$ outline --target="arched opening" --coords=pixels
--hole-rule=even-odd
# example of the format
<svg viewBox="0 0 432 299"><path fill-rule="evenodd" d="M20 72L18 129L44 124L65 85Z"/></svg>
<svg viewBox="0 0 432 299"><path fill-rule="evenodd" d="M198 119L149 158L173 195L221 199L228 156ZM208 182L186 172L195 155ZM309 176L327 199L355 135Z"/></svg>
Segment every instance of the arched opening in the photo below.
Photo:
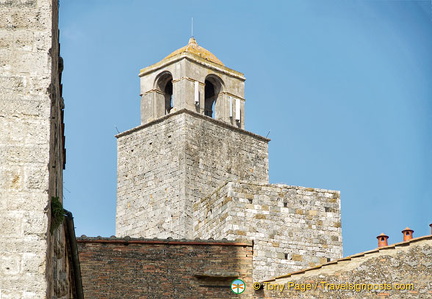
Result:
<svg viewBox="0 0 432 299"><path fill-rule="evenodd" d="M167 83L164 90L165 96L165 108L166 114L169 114L170 112L173 107L173 101L172 97L173 91L173 87L172 80L171 80L167 82Z"/></svg>
<svg viewBox="0 0 432 299"><path fill-rule="evenodd" d="M174 105L173 100L173 89L172 78L173 80L171 73L167 72L164 72L158 76L157 82L156 86L158 90L162 92L164 100L164 104L163 102L165 114L169 114Z"/></svg>
<svg viewBox="0 0 432 299"><path fill-rule="evenodd" d="M210 75L206 78L205 83L205 92L204 113L205 115L211 117L215 117L215 107L219 93L220 93L222 85L221 81L219 77L212 75Z"/></svg>
<svg viewBox="0 0 432 299"><path fill-rule="evenodd" d="M213 110L215 102L215 91L214 86L210 81L206 80L205 81L205 105L204 114L207 116L213 117Z"/></svg>

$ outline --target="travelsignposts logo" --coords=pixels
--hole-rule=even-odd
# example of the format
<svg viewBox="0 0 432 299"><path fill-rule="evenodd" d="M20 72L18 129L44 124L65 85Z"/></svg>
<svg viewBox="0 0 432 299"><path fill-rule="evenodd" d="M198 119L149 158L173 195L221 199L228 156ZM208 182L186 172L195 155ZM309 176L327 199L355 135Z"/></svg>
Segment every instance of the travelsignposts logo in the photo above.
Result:
<svg viewBox="0 0 432 299"><path fill-rule="evenodd" d="M235 279L231 284L231 288L232 292L236 294L240 294L244 292L246 288L246 286L243 280L239 279Z"/></svg>

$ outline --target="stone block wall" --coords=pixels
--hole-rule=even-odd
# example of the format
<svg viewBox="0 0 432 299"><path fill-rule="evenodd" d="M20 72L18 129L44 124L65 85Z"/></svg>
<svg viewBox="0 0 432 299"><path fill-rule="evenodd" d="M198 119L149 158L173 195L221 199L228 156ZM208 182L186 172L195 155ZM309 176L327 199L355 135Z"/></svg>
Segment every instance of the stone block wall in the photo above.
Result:
<svg viewBox="0 0 432 299"><path fill-rule="evenodd" d="M230 240L241 238L254 241L254 280L261 280L312 266L342 257L342 241L339 192L327 190L283 185L258 184L238 182L229 182L209 196L203 198L194 204L194 225L195 237L204 238L226 238Z"/></svg>
<svg viewBox="0 0 432 299"><path fill-rule="evenodd" d="M153 122L151 126L143 126L118 135L118 157L116 231L116 236L155 237L176 237L180 238L185 236L184 214L186 209L184 199L185 153L184 155L185 132L179 128L185 127L185 120L180 114Z"/></svg>
<svg viewBox="0 0 432 299"><path fill-rule="evenodd" d="M190 187L186 189L186 197L200 199L207 196L224 183L228 181L236 181L238 180L268 183L268 139L243 130L238 129L204 116L195 117L191 116L186 117L186 145L185 149L187 168L186 186Z"/></svg>
<svg viewBox="0 0 432 299"><path fill-rule="evenodd" d="M118 239L86 238L78 238L79 253L85 298L209 298L253 298L252 281L252 244L247 242L212 241L198 240L180 240ZM231 292L230 287L231 282L237 278L243 279L248 286L243 294L237 295Z"/></svg>
<svg viewBox="0 0 432 299"><path fill-rule="evenodd" d="M63 123L60 79L62 65L59 57L58 20L58 1L48 0L11 0L0 2L0 233L0 290L2 298L27 298L62 297L61 293L56 293L56 285L69 283L57 274L65 270L55 253L53 244L60 240L63 244L66 240L59 234L50 235L50 200L53 195L62 199L62 172L64 164Z"/></svg>
<svg viewBox="0 0 432 299"><path fill-rule="evenodd" d="M186 110L181 110L162 118L118 135L118 181L116 233L118 236L151 237L165 238L170 237L193 237L193 203L206 196L228 181L244 180L262 182L268 182L268 168L267 139L202 115Z"/></svg>
<svg viewBox="0 0 432 299"><path fill-rule="evenodd" d="M262 286L261 290L255 292L255 298L352 298L356 299L371 298L392 298L399 299L422 298L432 298L432 286L431 282L432 272L432 236L425 236L408 241L351 256L315 269L308 269L302 272L266 281Z"/></svg>

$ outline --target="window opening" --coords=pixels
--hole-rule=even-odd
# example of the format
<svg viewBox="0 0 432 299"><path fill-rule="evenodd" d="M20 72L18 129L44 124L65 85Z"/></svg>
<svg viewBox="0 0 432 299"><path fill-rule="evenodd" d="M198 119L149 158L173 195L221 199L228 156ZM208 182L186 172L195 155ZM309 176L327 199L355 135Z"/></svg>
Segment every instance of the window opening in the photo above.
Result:
<svg viewBox="0 0 432 299"><path fill-rule="evenodd" d="M215 88L213 84L210 81L206 80L205 81L205 106L204 113L206 116L213 117L213 113L215 101L216 99Z"/></svg>
<svg viewBox="0 0 432 299"><path fill-rule="evenodd" d="M159 94L163 95L163 97L158 96L157 109L160 113L169 114L174 106L173 91L173 81L172 83L173 78L170 72L162 72L158 77L156 83L156 87L160 92Z"/></svg>
<svg viewBox="0 0 432 299"><path fill-rule="evenodd" d="M173 92L173 85L171 80L169 80L166 85L164 90L165 96L165 111L168 115L173 107L173 100L172 96Z"/></svg>

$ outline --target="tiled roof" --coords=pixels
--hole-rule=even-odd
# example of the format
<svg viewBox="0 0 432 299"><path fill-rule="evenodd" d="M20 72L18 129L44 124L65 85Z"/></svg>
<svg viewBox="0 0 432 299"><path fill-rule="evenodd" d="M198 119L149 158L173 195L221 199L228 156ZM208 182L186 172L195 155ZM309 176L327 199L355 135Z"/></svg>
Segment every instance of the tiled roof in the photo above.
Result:
<svg viewBox="0 0 432 299"><path fill-rule="evenodd" d="M274 281L278 279L286 278L306 273L307 272L319 269L328 267L342 262L349 261L362 257L375 254L383 251L392 250L396 250L399 248L409 246L414 243L420 242L426 240L432 240L432 235L429 235L420 237L386 246L363 252L349 256L336 260L323 264L312 267L298 271L293 272L283 275L279 276L263 281L264 282Z"/></svg>
<svg viewBox="0 0 432 299"><path fill-rule="evenodd" d="M198 45L195 39L196 38L191 37L187 45L175 51L168 55L165 59L168 59L179 54L186 52L190 53L205 59L212 62L220 65L224 65L216 56L206 49Z"/></svg>

